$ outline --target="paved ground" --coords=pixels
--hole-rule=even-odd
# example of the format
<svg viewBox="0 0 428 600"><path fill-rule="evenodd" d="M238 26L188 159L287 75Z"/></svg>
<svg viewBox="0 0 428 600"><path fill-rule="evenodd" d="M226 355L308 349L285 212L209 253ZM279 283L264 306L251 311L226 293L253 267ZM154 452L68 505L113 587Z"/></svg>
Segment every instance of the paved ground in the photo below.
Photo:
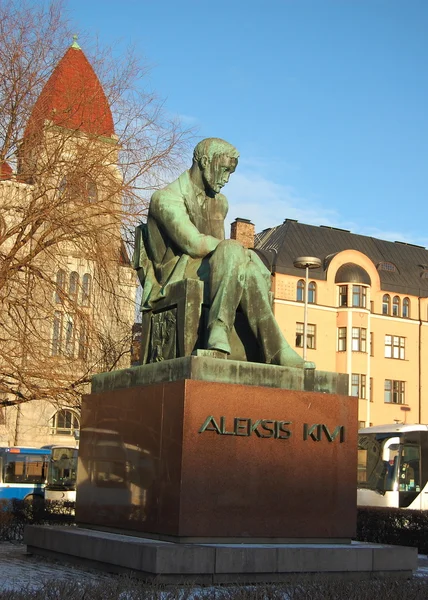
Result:
<svg viewBox="0 0 428 600"><path fill-rule="evenodd" d="M20 590L27 587L38 588L48 579L76 581L76 577L82 583L92 583L110 580L110 576L91 570L87 570L71 565L65 565L26 553L26 548L25 544L0 543L0 585L1 589ZM414 576L428 578L428 556L419 555L419 567Z"/></svg>
<svg viewBox="0 0 428 600"><path fill-rule="evenodd" d="M39 588L47 579L64 580L76 580L77 577L80 582L97 582L109 579L109 576L89 570L85 570L74 566L69 565L65 566L54 561L50 561L41 557L26 554L26 545L11 543L0 543L0 587L3 589L20 590L28 586L35 588Z"/></svg>

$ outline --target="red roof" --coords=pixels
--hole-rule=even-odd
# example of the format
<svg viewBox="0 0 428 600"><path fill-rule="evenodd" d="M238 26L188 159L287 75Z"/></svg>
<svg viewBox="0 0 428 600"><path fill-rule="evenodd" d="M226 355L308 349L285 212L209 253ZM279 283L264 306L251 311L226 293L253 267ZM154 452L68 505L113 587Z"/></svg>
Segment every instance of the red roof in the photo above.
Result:
<svg viewBox="0 0 428 600"><path fill-rule="evenodd" d="M72 130L76 130L95 135L110 136L115 133L112 116L108 102L102 87L94 71L80 47L72 46L67 51L54 70L37 100L32 112L23 137L40 131L46 119L51 121L56 125Z"/></svg>
<svg viewBox="0 0 428 600"><path fill-rule="evenodd" d="M12 173L13 173L12 169L8 163L6 162L0 162L0 180L6 180L11 179Z"/></svg>

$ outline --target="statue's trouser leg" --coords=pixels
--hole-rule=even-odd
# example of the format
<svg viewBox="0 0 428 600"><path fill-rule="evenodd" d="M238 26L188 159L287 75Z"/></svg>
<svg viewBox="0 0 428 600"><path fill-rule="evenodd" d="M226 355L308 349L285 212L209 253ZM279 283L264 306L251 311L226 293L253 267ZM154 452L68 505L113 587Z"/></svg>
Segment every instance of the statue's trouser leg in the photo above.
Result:
<svg viewBox="0 0 428 600"><path fill-rule="evenodd" d="M251 329L259 342L264 354L265 362L269 364L302 367L304 362L301 356L294 351L285 339L272 311L267 283L263 273L260 267L267 271L257 256L253 254L253 259L247 264L246 275L246 281L241 298L241 308L246 315Z"/></svg>
<svg viewBox="0 0 428 600"><path fill-rule="evenodd" d="M230 353L230 347L227 341L233 326L237 309L240 303L245 281L245 270L248 260L245 249L237 242L233 240L225 240L219 244L209 260L210 268L209 284L210 288L210 308L208 320L209 335L208 340L208 347L215 347L226 352Z"/></svg>
<svg viewBox="0 0 428 600"><path fill-rule="evenodd" d="M237 309L240 304L248 320L249 326L261 346L267 363L284 364L291 366L303 366L303 360L289 345L286 341L273 314L269 295L271 278L270 273L263 264L256 254L244 248L237 242L233 240L227 240L220 243L210 259L210 283L211 305L208 322L208 328L212 331L224 327L228 337L233 326ZM211 333L208 340L210 348ZM216 335L216 341L220 337Z"/></svg>

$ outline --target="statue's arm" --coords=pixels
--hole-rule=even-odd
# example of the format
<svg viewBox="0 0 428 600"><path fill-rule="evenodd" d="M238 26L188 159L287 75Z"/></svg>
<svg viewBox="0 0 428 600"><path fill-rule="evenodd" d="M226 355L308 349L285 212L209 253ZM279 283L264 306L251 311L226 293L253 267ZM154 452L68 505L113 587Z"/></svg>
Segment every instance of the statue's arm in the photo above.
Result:
<svg viewBox="0 0 428 600"><path fill-rule="evenodd" d="M150 205L150 214L157 222L170 238L180 249L184 253L189 255L193 258L201 258L214 251L221 240L209 235L205 235L201 233L190 220L186 207L182 198L177 195L169 193L165 190L161 190L153 194Z"/></svg>

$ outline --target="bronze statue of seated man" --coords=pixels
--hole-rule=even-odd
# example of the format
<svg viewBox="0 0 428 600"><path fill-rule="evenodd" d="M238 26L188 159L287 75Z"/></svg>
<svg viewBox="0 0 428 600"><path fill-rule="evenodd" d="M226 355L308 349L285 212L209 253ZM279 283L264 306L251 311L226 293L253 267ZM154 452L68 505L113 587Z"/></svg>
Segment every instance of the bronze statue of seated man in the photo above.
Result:
<svg viewBox="0 0 428 600"><path fill-rule="evenodd" d="M145 249L148 259L144 274L142 308L153 308L165 292L169 284L188 278L203 280L209 306L207 348L230 355L230 337L238 307L245 315L251 330L259 344L266 363L295 367L314 366L307 363L291 348L283 336L272 311L270 298L271 274L255 252L242 246L237 240L224 240L224 221L228 211L228 201L220 192L237 166L239 155L235 147L223 140L216 138L207 138L198 143L194 150L192 166L175 181L152 195L149 208L146 231Z"/></svg>

